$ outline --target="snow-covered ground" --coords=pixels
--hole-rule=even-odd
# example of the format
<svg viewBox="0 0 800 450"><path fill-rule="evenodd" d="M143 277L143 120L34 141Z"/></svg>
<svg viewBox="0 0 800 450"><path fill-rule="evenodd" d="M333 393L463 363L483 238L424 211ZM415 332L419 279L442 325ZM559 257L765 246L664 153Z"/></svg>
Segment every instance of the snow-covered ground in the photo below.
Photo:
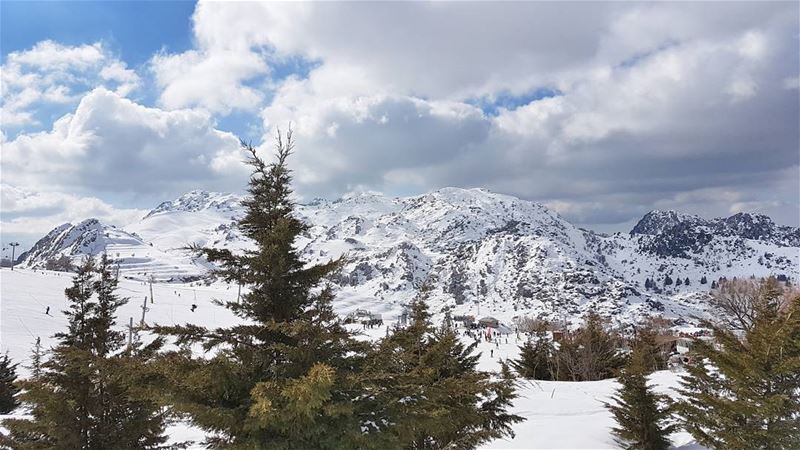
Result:
<svg viewBox="0 0 800 450"><path fill-rule="evenodd" d="M493 449L599 449L616 448L610 432L614 420L603 406L617 387L614 379L595 382L522 382L512 411L525 417L525 421L515 426L515 439L494 441L484 447ZM71 276L64 273L18 269L12 272L4 267L0 272L0 352L8 352L11 358L22 363L21 373L26 375L29 355L37 336L46 348L54 344L52 336L66 327L66 321L60 311L67 305L62 291L71 283ZM223 284L208 286L193 284L153 284L154 303L150 303L149 285L140 281L121 280L119 294L130 298L129 303L119 309L118 326L122 329L131 317L137 322L141 319L143 299L148 296L146 320L149 324L196 323L211 326L226 326L239 320L225 309L211 303L211 299L232 300L236 299L236 289ZM480 342L477 347L481 354L480 367L485 370L497 370L500 361L516 357L521 342L512 334L492 342ZM171 441L202 440L203 432L180 422L168 428ZM655 373L651 379L660 392L669 393L678 383L679 375L666 371ZM676 450L700 450L686 433L678 433L672 437ZM366 338L383 337L394 318L386 316L387 326L362 331ZM336 307L341 313L350 312L359 302L343 299ZM193 302L199 306L194 313L190 309ZM44 313L49 305L50 315ZM200 449L199 444L189 448Z"/></svg>

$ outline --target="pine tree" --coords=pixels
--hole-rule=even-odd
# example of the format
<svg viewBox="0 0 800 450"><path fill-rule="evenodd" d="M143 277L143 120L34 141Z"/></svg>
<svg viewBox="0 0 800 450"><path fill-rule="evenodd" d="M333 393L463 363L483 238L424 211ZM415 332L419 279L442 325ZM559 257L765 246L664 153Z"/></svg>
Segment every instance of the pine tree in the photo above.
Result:
<svg viewBox="0 0 800 450"><path fill-rule="evenodd" d="M713 449L741 450L750 449L800 449L800 395L800 297L794 298L786 305L774 284L768 281L762 285L761 294L756 302L752 326L740 333L708 321L703 324L713 330L714 342L697 341L694 347L699 364L688 367L680 392L686 398L677 406L684 426L700 444Z"/></svg>
<svg viewBox="0 0 800 450"><path fill-rule="evenodd" d="M44 358L44 352L42 348L41 342L41 338L37 337L35 342L34 347L31 353L31 365L28 367L31 371L31 377L36 378L41 375L43 358Z"/></svg>
<svg viewBox="0 0 800 450"><path fill-rule="evenodd" d="M254 242L256 248L237 255L225 249L196 248L197 252L220 267L217 274L224 279L249 288L238 302L228 302L223 305L244 320L242 324L226 328L209 329L194 325L154 328L161 335L174 337L183 350L166 354L161 368L168 380L164 394L165 402L190 417L194 424L212 433L209 444L229 448L345 448L368 447L373 443L364 429L371 427L361 406L369 400L357 376L368 346L356 341L332 311L333 292L324 282L341 264L340 260L308 266L294 246L296 238L307 230L307 225L295 216L290 185L291 177L286 162L294 146L290 130L285 139L278 133L276 162L268 164L258 156L251 145L242 144L250 154L249 164L254 168L248 187L249 196L243 203L245 214L238 224L242 233ZM188 347L199 343L207 350L217 350L212 358L192 354Z"/></svg>
<svg viewBox="0 0 800 450"><path fill-rule="evenodd" d="M8 414L15 410L20 405L16 397L20 389L15 384L17 377L16 369L18 364L12 363L7 353L0 358L0 414Z"/></svg>
<svg viewBox="0 0 800 450"><path fill-rule="evenodd" d="M707 284L707 278L704 274L704 276L702 276L700 280L700 284L704 284L703 285Z"/></svg>
<svg viewBox="0 0 800 450"><path fill-rule="evenodd" d="M673 280L668 274L666 277L665 275L664 284L665 286L669 286L673 284Z"/></svg>
<svg viewBox="0 0 800 450"><path fill-rule="evenodd" d="M689 286L690 284L690 280L687 276L684 281L684 285Z"/></svg>
<svg viewBox="0 0 800 450"><path fill-rule="evenodd" d="M0 438L0 443L16 449L71 448L92 450L111 449L145 449L160 448L167 439L163 436L164 412L150 401L133 395L141 379L136 375L141 373L142 358L129 349L126 354L119 353L121 345L120 333L113 330L115 309L125 302L115 296L116 280L111 276L109 260L104 254L99 268L88 258L79 268L71 286L64 291L71 306L65 313L68 320L68 331L57 334L58 344L52 351L49 360L40 364L40 373L19 384L24 389L18 398L30 408L31 419L12 419L3 422L10 435ZM143 350L151 355L158 343Z"/></svg>
<svg viewBox="0 0 800 450"><path fill-rule="evenodd" d="M552 361L555 350L553 344L547 335L543 326L535 332L534 339L530 339L520 347L520 359L511 362L511 365L521 377L538 380L553 380L553 372Z"/></svg>
<svg viewBox="0 0 800 450"><path fill-rule="evenodd" d="M629 450L667 450L671 444L667 436L676 429L675 425L669 423L671 415L668 398L662 395L655 394L647 384L647 375L649 371L649 349L635 346L628 363L620 375L618 380L621 385L616 396L612 398L613 403L605 405L612 413L617 423L616 427L612 429L618 443L623 448Z"/></svg>
<svg viewBox="0 0 800 450"><path fill-rule="evenodd" d="M521 421L521 417L508 413L507 409L515 397L515 383L507 367L497 376L477 370L478 355L474 353L476 344L465 346L453 330L445 326L437 330L431 324L427 305L422 297L412 303L411 323L405 328L397 329L379 343L369 359L367 376L375 385L375 423L384 424L380 448L399 448L420 450L449 448L470 449L494 439L513 436L511 425Z"/></svg>

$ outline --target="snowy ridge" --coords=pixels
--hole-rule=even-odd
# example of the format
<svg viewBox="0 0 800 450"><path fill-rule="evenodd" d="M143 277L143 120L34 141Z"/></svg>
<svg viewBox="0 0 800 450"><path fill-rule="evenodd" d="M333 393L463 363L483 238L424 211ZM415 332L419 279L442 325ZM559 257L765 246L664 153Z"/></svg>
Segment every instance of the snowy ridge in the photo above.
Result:
<svg viewBox="0 0 800 450"><path fill-rule="evenodd" d="M708 220L671 211L654 211L645 215L629 234L602 235L579 229L542 205L480 189L445 188L418 196L394 199L375 193L352 194L334 201L318 199L298 206L297 212L311 227L295 244L311 263L347 255L347 263L333 281L339 286L337 309L343 312L365 307L381 313L397 314L423 284L430 284L433 310L440 313L446 307L456 314L465 313L491 315L508 320L519 314L541 314L553 320L575 321L590 307L620 322L630 322L645 314L660 313L675 318L704 312L704 294L717 277L783 275L796 281L800 270L800 229L775 225L768 217L741 213L728 218ZM125 275L139 280L154 274L161 280L181 281L209 273L207 265L195 259L185 248L191 244L241 250L251 245L234 226L241 213L241 196L193 191L173 201L164 202L139 221L120 230L98 224L58 227L42 239L24 258L25 266L40 267L56 254L96 254L105 250L118 259ZM657 286L648 290L644 286L648 278Z"/></svg>
<svg viewBox="0 0 800 450"><path fill-rule="evenodd" d="M96 219L88 219L76 225L63 224L38 241L30 251L20 256L23 266L35 268L45 268L47 261L67 256L73 265L78 265L85 256L95 256L106 251L119 267L121 276L140 279L151 278L157 281L182 281L199 278L207 273L207 269L188 259L164 252L145 242L137 235L115 227L102 224Z"/></svg>

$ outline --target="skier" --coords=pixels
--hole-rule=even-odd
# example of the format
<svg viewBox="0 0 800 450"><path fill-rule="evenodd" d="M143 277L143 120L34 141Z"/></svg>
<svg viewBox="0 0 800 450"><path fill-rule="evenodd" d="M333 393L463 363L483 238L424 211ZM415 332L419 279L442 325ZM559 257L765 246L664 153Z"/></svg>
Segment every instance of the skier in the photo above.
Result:
<svg viewBox="0 0 800 450"><path fill-rule="evenodd" d="M47 315L51 315L49 314L50 310L50 307L48 306L47 305L46 310L45 314Z"/></svg>
<svg viewBox="0 0 800 450"><path fill-rule="evenodd" d="M197 309L197 305L196 304L192 304L191 307L191 312L193 312Z"/></svg>

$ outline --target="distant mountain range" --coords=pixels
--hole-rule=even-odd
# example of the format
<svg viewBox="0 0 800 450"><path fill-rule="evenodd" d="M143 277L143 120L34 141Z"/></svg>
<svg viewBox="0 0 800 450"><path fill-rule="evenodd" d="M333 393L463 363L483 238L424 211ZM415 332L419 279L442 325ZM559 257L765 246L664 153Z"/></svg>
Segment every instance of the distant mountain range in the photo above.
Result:
<svg viewBox="0 0 800 450"><path fill-rule="evenodd" d="M337 308L344 311L360 307L379 312L397 312L425 282L433 287L430 300L437 312L448 306L455 313L489 314L508 319L519 314L542 315L554 320L575 320L590 307L622 323L655 312L677 318L704 313L706 292L717 278L779 275L795 282L800 274L800 228L778 226L767 216L743 213L711 220L672 211L653 211L645 215L628 234L603 235L578 228L540 204L479 189L445 188L419 196L395 198L369 193L352 195L333 201L319 199L298 206L297 213L312 226L296 244L309 261L321 261L347 254L348 262L333 281L339 288ZM42 268L51 260L66 256L75 260L105 251L118 262L122 275L134 279L154 279L164 282L211 281L208 263L195 257L184 248L190 243L241 250L252 244L238 232L234 222L243 213L238 195L194 191L159 205L139 221L119 229L94 219L56 227L19 258L23 267Z"/></svg>

